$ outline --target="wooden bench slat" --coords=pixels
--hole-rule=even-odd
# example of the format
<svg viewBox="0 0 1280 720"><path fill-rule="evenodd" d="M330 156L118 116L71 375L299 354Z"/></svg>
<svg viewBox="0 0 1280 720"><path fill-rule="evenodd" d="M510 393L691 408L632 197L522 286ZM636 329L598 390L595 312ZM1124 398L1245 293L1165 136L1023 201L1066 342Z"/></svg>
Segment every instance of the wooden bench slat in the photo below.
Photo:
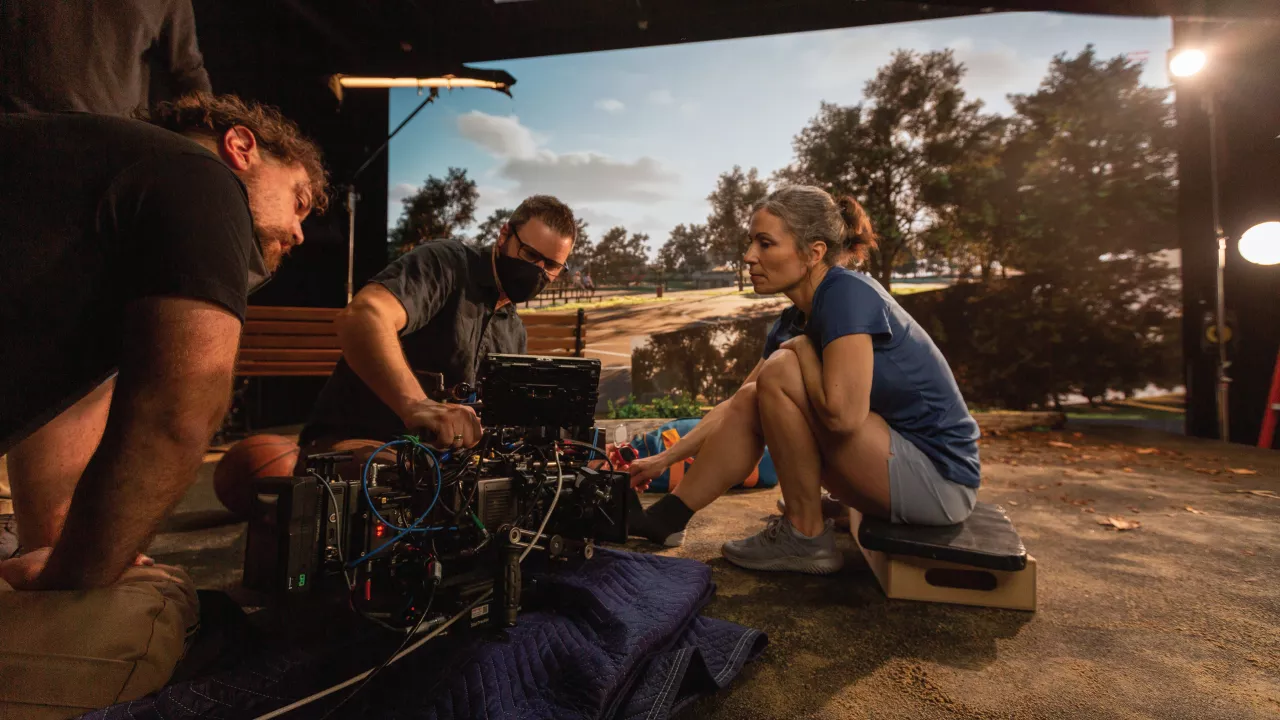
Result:
<svg viewBox="0 0 1280 720"><path fill-rule="evenodd" d="M335 335L336 331L333 322L285 321L268 321L250 320L245 323L241 334L250 335Z"/></svg>
<svg viewBox="0 0 1280 720"><path fill-rule="evenodd" d="M577 315L564 313L538 313L536 314L520 315L521 319L526 327L532 326L555 325L577 327Z"/></svg>
<svg viewBox="0 0 1280 720"><path fill-rule="evenodd" d="M531 338L535 337L544 338L572 338L577 336L578 330L576 327L568 327L541 325L531 326L526 328L527 335ZM586 335L584 327L582 333L584 339Z"/></svg>
<svg viewBox="0 0 1280 720"><path fill-rule="evenodd" d="M307 362L303 361L287 362L257 361L243 361L238 363L236 371L238 375L277 376L307 375L326 376L331 374L335 366L335 362Z"/></svg>
<svg viewBox="0 0 1280 720"><path fill-rule="evenodd" d="M527 349L531 352L539 352L560 349L566 349L570 352L574 351L576 344L572 338L567 341L560 339L547 339L529 338L527 345Z"/></svg>
<svg viewBox="0 0 1280 720"><path fill-rule="evenodd" d="M246 320L279 320L294 321L298 320L321 321L332 321L342 309L335 308L294 307L286 306L248 306L246 310Z"/></svg>
<svg viewBox="0 0 1280 720"><path fill-rule="evenodd" d="M295 361L329 362L336 363L341 354L341 349L305 349L251 348L241 350L239 357L240 361L282 362Z"/></svg>
<svg viewBox="0 0 1280 720"><path fill-rule="evenodd" d="M341 349L336 335L241 335L241 349L306 348L331 349Z"/></svg>

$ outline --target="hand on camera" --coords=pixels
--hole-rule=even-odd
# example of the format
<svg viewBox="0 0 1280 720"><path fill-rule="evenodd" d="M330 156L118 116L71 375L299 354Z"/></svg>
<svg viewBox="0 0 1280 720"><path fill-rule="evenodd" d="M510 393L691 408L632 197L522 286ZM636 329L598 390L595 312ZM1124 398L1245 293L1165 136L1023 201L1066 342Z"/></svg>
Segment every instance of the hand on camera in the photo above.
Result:
<svg viewBox="0 0 1280 720"><path fill-rule="evenodd" d="M436 403L427 399L414 406L404 419L406 427L412 432L421 433L424 443L441 450L453 450L475 446L481 438L483 431L478 417L473 409L464 405Z"/></svg>
<svg viewBox="0 0 1280 720"><path fill-rule="evenodd" d="M667 468L669 464L658 455L642 458L638 458L629 464L628 470L631 476L630 481L631 487L641 492L646 491L652 481L662 474Z"/></svg>

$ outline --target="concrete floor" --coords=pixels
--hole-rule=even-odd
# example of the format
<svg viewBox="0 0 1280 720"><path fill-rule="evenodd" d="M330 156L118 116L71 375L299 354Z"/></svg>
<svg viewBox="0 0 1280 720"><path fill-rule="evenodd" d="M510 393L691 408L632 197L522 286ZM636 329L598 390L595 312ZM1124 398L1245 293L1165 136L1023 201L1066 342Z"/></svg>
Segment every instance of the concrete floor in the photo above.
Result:
<svg viewBox="0 0 1280 720"><path fill-rule="evenodd" d="M721 542L756 531L775 505L777 490L732 493L693 519L686 546L665 553L703 560L712 565L719 592L706 613L762 629L770 636L769 648L728 691L698 703L683 715L688 718L1226 718L1280 717L1280 499L1238 491L1259 489L1280 495L1280 453L1108 427L1082 436L1068 432L1011 434L983 439L984 483L979 499L1004 506L1039 564L1039 610L1031 613L886 600L848 536L841 538L849 562L842 572L825 578L748 572L730 566L718 557ZM150 549L159 561L186 565L202 587L235 588L243 551L243 528L221 510L211 489L212 463L207 463L198 482ZM1108 515L1142 522L1141 529L1121 532L1097 524ZM656 547L635 541L630 549L651 553Z"/></svg>

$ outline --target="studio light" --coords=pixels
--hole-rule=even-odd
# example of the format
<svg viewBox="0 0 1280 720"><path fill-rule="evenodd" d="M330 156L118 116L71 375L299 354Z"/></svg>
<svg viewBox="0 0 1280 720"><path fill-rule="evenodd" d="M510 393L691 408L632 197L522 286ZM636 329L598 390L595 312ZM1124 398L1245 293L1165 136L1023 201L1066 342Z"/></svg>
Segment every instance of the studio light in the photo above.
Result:
<svg viewBox="0 0 1280 720"><path fill-rule="evenodd" d="M1252 227L1241 236L1238 247L1242 257L1252 263L1260 265L1273 265L1280 264L1280 222L1273 221L1258 224Z"/></svg>
<svg viewBox="0 0 1280 720"><path fill-rule="evenodd" d="M1190 77L1200 72L1205 66L1207 62L1207 56L1203 51L1196 49L1181 50L1169 61L1169 70L1175 77Z"/></svg>

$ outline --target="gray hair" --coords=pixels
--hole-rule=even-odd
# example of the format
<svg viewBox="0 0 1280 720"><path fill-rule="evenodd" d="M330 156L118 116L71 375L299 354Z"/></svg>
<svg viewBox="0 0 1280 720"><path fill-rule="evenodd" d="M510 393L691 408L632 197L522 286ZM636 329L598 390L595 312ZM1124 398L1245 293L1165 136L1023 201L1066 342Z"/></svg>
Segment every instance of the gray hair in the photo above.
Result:
<svg viewBox="0 0 1280 720"><path fill-rule="evenodd" d="M876 237L866 212L856 200L849 196L842 196L838 200L820 188L807 185L791 185L776 190L754 205L752 212L764 210L779 218L796 239L799 251L806 252L816 240L824 242L827 247L825 262L828 266L844 265L865 259L869 250L876 246Z"/></svg>

